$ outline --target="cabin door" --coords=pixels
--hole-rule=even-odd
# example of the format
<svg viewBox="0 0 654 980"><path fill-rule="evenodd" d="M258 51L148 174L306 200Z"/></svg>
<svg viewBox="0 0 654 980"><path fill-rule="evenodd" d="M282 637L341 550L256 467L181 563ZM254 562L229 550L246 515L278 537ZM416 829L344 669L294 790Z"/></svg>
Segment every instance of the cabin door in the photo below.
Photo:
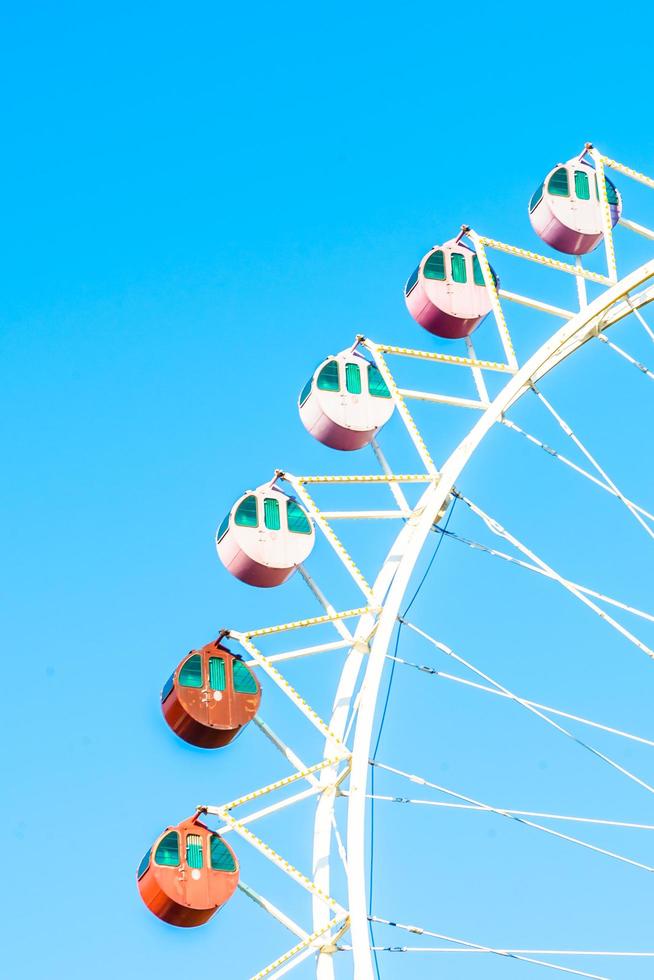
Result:
<svg viewBox="0 0 654 980"><path fill-rule="evenodd" d="M221 656L209 656L208 661L208 674L205 706L206 706L208 724L227 729L231 724L231 707L227 683L225 658Z"/></svg>

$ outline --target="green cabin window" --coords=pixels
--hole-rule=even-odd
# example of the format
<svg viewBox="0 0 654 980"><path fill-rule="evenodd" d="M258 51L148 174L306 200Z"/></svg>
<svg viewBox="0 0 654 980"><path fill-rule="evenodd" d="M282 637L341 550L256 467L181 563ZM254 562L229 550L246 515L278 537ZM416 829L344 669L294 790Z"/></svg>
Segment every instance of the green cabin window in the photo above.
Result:
<svg viewBox="0 0 654 980"><path fill-rule="evenodd" d="M294 533L311 534L311 525L303 509L293 500L287 500L287 523L289 531Z"/></svg>
<svg viewBox="0 0 654 980"><path fill-rule="evenodd" d="M161 701L164 702L172 692L174 685L174 674L171 674L164 685L161 694Z"/></svg>
<svg viewBox="0 0 654 980"><path fill-rule="evenodd" d="M188 867L200 869L203 867L203 860L202 839L200 835L192 834L187 834L186 839L186 862Z"/></svg>
<svg viewBox="0 0 654 980"><path fill-rule="evenodd" d="M465 258L463 254L459 253L452 253L451 258L452 280L456 283L466 283L467 279Z"/></svg>
<svg viewBox="0 0 654 980"><path fill-rule="evenodd" d="M229 524L230 514L228 513L224 518L219 527L217 532L216 539L218 543L223 539L229 528Z"/></svg>
<svg viewBox="0 0 654 980"><path fill-rule="evenodd" d="M233 664L233 673L234 689L236 693L252 694L256 694L257 690L257 685L253 675L249 669L243 662L238 659L234 659Z"/></svg>
<svg viewBox="0 0 654 980"><path fill-rule="evenodd" d="M391 398L390 392L379 369L373 364L368 364L368 389L371 396L381 398Z"/></svg>
<svg viewBox="0 0 654 980"><path fill-rule="evenodd" d="M320 390L336 392L339 391L339 382L338 363L334 360L329 360L321 370L317 379L317 386Z"/></svg>
<svg viewBox="0 0 654 980"><path fill-rule="evenodd" d="M361 380L360 369L357 364L350 363L346 363L346 388L349 393L356 394L360 394L362 389L361 386Z"/></svg>
<svg viewBox="0 0 654 980"><path fill-rule="evenodd" d="M179 672L179 682L181 686L196 688L201 688L203 684L202 657L196 654L190 657L182 666Z"/></svg>
<svg viewBox="0 0 654 980"><path fill-rule="evenodd" d="M225 663L222 657L209 657L209 687L215 691L224 691L226 686L225 679Z"/></svg>
<svg viewBox="0 0 654 980"><path fill-rule="evenodd" d="M236 525L246 527L258 527L257 500L254 495L248 495L240 503L236 511L234 519Z"/></svg>
<svg viewBox="0 0 654 980"><path fill-rule="evenodd" d="M618 196L616 188L608 178L605 178L605 184L607 195L609 205L618 206Z"/></svg>
<svg viewBox="0 0 654 980"><path fill-rule="evenodd" d="M532 213L538 205L542 199L543 193L544 183L541 183L537 189L532 196L529 205L529 213Z"/></svg>
<svg viewBox="0 0 654 980"><path fill-rule="evenodd" d="M446 277L445 272L445 263L443 251L439 249L435 251L430 255L425 263L423 271L423 275L428 279L444 281Z"/></svg>
<svg viewBox="0 0 654 980"><path fill-rule="evenodd" d="M280 517L279 501L275 498L264 498L264 521L266 529L275 530L279 530L281 526Z"/></svg>
<svg viewBox="0 0 654 980"><path fill-rule="evenodd" d="M180 863L179 848L179 834L175 831L171 831L162 838L156 849L154 859L155 863L161 866L165 866L178 867Z"/></svg>
<svg viewBox="0 0 654 980"><path fill-rule="evenodd" d="M404 293L407 297L417 284L419 277L419 267L417 267L408 279L405 285Z"/></svg>
<svg viewBox="0 0 654 980"><path fill-rule="evenodd" d="M212 834L210 840L210 860L211 868L215 870L227 872L233 872L237 870L235 861L231 852L222 840L217 834Z"/></svg>
<svg viewBox="0 0 654 980"><path fill-rule="evenodd" d="M552 196L569 197L569 187L568 174L565 167L560 167L553 172L548 181L548 191Z"/></svg>
<svg viewBox="0 0 654 980"><path fill-rule="evenodd" d="M151 847L146 853L142 859L139 865L137 873L137 879L140 879L145 873L149 866L151 853Z"/></svg>
<svg viewBox="0 0 654 980"><path fill-rule="evenodd" d="M306 383L303 388L300 394L299 401L299 405L301 408L308 398L311 392L312 388L313 380L312 376Z"/></svg>
<svg viewBox="0 0 654 980"><path fill-rule="evenodd" d="M473 280L476 285L480 286L484 286L485 282L481 266L477 255L474 255L472 260L473 270Z"/></svg>
<svg viewBox="0 0 654 980"><path fill-rule="evenodd" d="M576 197L580 200L590 200L590 187L587 173L583 171L575 171L574 175L575 191Z"/></svg>

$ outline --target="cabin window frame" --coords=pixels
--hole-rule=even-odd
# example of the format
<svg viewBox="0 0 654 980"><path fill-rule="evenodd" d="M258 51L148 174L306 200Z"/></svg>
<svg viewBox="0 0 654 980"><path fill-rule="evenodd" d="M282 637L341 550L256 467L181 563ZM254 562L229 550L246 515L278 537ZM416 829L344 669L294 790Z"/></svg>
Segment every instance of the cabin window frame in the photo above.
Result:
<svg viewBox="0 0 654 980"><path fill-rule="evenodd" d="M164 703L167 699L173 692L174 688L175 673L173 672L166 681L162 688L161 695L161 702Z"/></svg>
<svg viewBox="0 0 654 980"><path fill-rule="evenodd" d="M309 397L312 391L313 387L313 374L305 384L300 393L298 400L298 406L301 408L305 404Z"/></svg>
<svg viewBox="0 0 654 980"><path fill-rule="evenodd" d="M211 655L208 659L208 686L210 690L215 691L224 692L226 689L226 670L225 657L218 655ZM212 665L214 662L218 662L222 664L222 677L215 678L218 681L222 680L222 686L218 687L214 685L214 678L212 670ZM217 668L219 676L221 672L221 668Z"/></svg>
<svg viewBox="0 0 654 980"><path fill-rule="evenodd" d="M418 265L408 278L405 284L404 291L405 297L408 297L413 290L417 285L419 281L420 275L420 266Z"/></svg>
<svg viewBox="0 0 654 980"><path fill-rule="evenodd" d="M338 360L334 358L329 358L320 369L316 378L316 386L318 390L334 393L340 392L341 388L341 380ZM336 387L334 387L334 379L329 377L330 372L335 372L336 378Z"/></svg>
<svg viewBox="0 0 654 980"><path fill-rule="evenodd" d="M290 533L309 535L312 533L312 525L308 515L300 505L296 501L289 497L287 500L286 514L287 528ZM307 527L301 529L291 526L291 510L297 509L306 522Z"/></svg>
<svg viewBox="0 0 654 980"><path fill-rule="evenodd" d="M187 832L185 836L185 858L186 866L191 869L204 870L204 857L203 834ZM190 855L198 853L191 848L199 850L199 854L200 864L192 863ZM195 855L193 860L196 860Z"/></svg>
<svg viewBox="0 0 654 980"><path fill-rule="evenodd" d="M568 171L566 166L559 166L550 175L547 181L547 193L554 197L570 198L570 181ZM565 193L562 189L563 185L558 185L553 181L563 173L565 176ZM558 189L553 189L554 186Z"/></svg>
<svg viewBox="0 0 654 980"><path fill-rule="evenodd" d="M545 181L542 181L539 186L534 193L533 193L529 203L529 214L532 214L543 199L544 188L545 186Z"/></svg>
<svg viewBox="0 0 654 980"><path fill-rule="evenodd" d="M250 669L243 661L238 658L234 658L232 662L232 682L234 692L238 694L251 695L257 695L259 688L254 674ZM242 685L242 678L246 678L248 682L251 682L251 687L244 688ZM241 679L236 675L241 674Z"/></svg>
<svg viewBox="0 0 654 980"><path fill-rule="evenodd" d="M362 392L362 385L361 370L359 365L353 362L346 362L345 367L345 373L346 391L350 394L359 396Z"/></svg>
<svg viewBox="0 0 654 980"><path fill-rule="evenodd" d="M139 864L137 872L137 880L141 879L149 868L152 856L152 852L153 848L151 846L147 851Z"/></svg>
<svg viewBox="0 0 654 980"><path fill-rule="evenodd" d="M466 256L463 252L450 252L450 259L451 279L453 283L460 284L468 284ZM462 272L462 278L456 278L455 274L455 267L457 271L456 275L460 275ZM455 264L455 258L457 261Z"/></svg>
<svg viewBox="0 0 654 980"><path fill-rule="evenodd" d="M431 281L438 281L443 282L447 279L445 264L445 251L441 248L433 250L427 257L424 263L423 270L423 277ZM433 270L437 270L438 274L432 274Z"/></svg>
<svg viewBox="0 0 654 980"><path fill-rule="evenodd" d="M264 527L268 530L273 531L277 531L281 530L281 514L278 497L264 497Z"/></svg>
<svg viewBox="0 0 654 980"><path fill-rule="evenodd" d="M225 873L235 873L238 869L237 862L233 854L228 846L218 834L212 833L209 840L209 868L212 870ZM214 847L214 841L217 841L220 846L220 853L221 857L217 859L217 863L214 863L215 858ZM221 865L221 860L225 856L229 862L229 866L222 866L227 862L223 861Z"/></svg>
<svg viewBox="0 0 654 980"><path fill-rule="evenodd" d="M256 494L251 493L245 495L240 501L234 511L234 525L240 527L255 528L259 528L259 503ZM251 523L251 515L249 520L244 520L242 515L246 513L245 506L250 500L255 500L254 509L255 523ZM239 515L241 515L241 519L239 521Z"/></svg>
<svg viewBox="0 0 654 980"><path fill-rule="evenodd" d="M230 519L231 514L228 512L220 524L216 534L216 542L219 543L223 540L229 529Z"/></svg>
<svg viewBox="0 0 654 980"><path fill-rule="evenodd" d="M368 392L371 397L385 399L391 399L392 395L381 372L376 364L368 363L367 378ZM383 390L373 390L373 386L371 386L371 375L376 372L377 378L377 383L383 386Z"/></svg>
<svg viewBox="0 0 654 980"><path fill-rule="evenodd" d="M482 268L477 254L475 253L472 258L472 262L473 284L482 287L486 287L486 283L484 277Z"/></svg>
<svg viewBox="0 0 654 980"><path fill-rule="evenodd" d="M202 656L198 653L193 653L187 657L179 667L178 676L178 682L180 686L196 690L201 689L204 685L204 668ZM190 684L183 682L182 677L184 671L193 660L199 661L200 665L200 684Z"/></svg>
<svg viewBox="0 0 654 980"><path fill-rule="evenodd" d="M591 199L591 193L589 176L587 171L580 169L575 169L573 176L574 176L574 188L576 200L586 201ZM586 193L580 193L580 186Z"/></svg>
<svg viewBox="0 0 654 980"><path fill-rule="evenodd" d="M180 851L180 834L178 830L171 830L164 833L157 843L152 860L159 867L180 867L182 862ZM157 856L161 847L167 839L174 836L176 839L177 863L163 862L158 860Z"/></svg>

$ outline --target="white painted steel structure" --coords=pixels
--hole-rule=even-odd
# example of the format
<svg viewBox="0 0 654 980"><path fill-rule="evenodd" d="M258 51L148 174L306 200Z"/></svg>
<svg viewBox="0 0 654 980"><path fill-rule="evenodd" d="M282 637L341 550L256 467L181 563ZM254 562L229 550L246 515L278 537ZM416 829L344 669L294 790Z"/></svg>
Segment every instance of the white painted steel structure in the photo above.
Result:
<svg viewBox="0 0 654 980"><path fill-rule="evenodd" d="M301 926L246 884L241 889L299 939L288 951L251 978L281 977L315 954L317 980L335 980L334 956L339 940L349 930L353 968L355 980L373 980L366 884L367 861L366 818L371 744L381 681L391 639L416 563L434 526L445 514L462 471L493 426L501 422L520 430L505 414L545 376L589 341L604 334L609 328L654 301L654 258L618 279L613 234L607 220L604 239L608 276L584 269L578 259L575 265L491 239L467 229L480 260L505 361L479 360L468 338L466 357L398 347L358 337L359 344L377 364L424 469L422 473L394 474L375 440L373 448L382 470L381 474L297 476L278 470L278 478L289 483L363 596L363 606L340 612L331 605L304 569L305 580L325 611L324 615L257 630L230 633L248 655L248 663L258 665L325 739L322 759L304 761L258 718L258 726L293 766L293 774L222 806L202 808L221 817L221 833L235 832L286 873L312 897L312 925ZM576 278L580 311L574 314L544 301L495 287L487 257L490 248ZM316 795L312 873L302 873L251 831L249 825L282 808ZM347 648L329 720L321 719L277 669L275 662ZM367 582L331 526L333 519L402 520L401 527L373 584ZM406 403L414 399L464 408L474 423L441 468L436 465ZM400 388L387 363L387 355L470 370L478 399ZM565 321L522 365L518 364L502 303L503 298ZM396 508L329 511L319 509L307 488L318 485L387 485ZM297 644L286 652L267 657L258 646L267 637L332 623L340 638L331 643ZM651 619L643 613L562 578L525 548L521 548L530 561L517 563L555 579L627 636L593 601L596 597ZM560 457L563 461L620 499L651 535L642 515L652 516L625 497L593 459L588 457L601 479ZM298 782L305 788L240 820L234 816L234 809ZM602 174L605 166L654 189L654 181L592 150L606 211L608 207ZM332 895L332 864L336 857L344 866L348 884L347 900L340 903ZM334 802L338 793L347 800L347 828L345 844L335 823ZM419 502L411 508L401 487L408 484L425 485ZM491 399L486 385L486 374L507 378L501 390ZM624 217L620 224L647 239L654 240L654 232ZM541 706L522 700L494 682L496 692L540 713ZM439 936L462 944L469 952L510 953ZM605 288L601 294L588 303L585 287L587 281ZM597 976L548 963L541 964L563 972ZM415 926L408 930L439 937ZM523 432L531 442L549 448ZM626 354L640 370L647 370Z"/></svg>

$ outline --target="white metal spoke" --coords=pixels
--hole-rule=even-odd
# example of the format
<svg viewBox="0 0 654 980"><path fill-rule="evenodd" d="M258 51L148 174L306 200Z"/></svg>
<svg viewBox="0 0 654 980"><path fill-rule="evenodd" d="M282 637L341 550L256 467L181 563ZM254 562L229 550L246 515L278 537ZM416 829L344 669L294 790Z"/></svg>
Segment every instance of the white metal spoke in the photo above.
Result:
<svg viewBox="0 0 654 980"><path fill-rule="evenodd" d="M261 908L300 939L305 942L309 937L309 934L269 900L265 898L248 885L241 879L238 884L238 888L249 898Z"/></svg>
<svg viewBox="0 0 654 980"><path fill-rule="evenodd" d="M462 495L457 493L458 497L464 501L470 509L480 517L492 532L508 541L540 567L549 573L548 577L552 577L567 590L592 610L609 625L636 646L650 658L654 660L654 651L597 605L589 598L578 590L552 568L538 557L497 522L486 514L476 505Z"/></svg>
<svg viewBox="0 0 654 980"><path fill-rule="evenodd" d="M640 312L637 308L632 308L635 316L651 340L654 342L654 332L647 323L644 318ZM652 233L652 237L654 238L654 233Z"/></svg>
<svg viewBox="0 0 654 980"><path fill-rule="evenodd" d="M639 369L639 371L644 374L652 380L654 380L654 373L642 363L638 361L619 346L608 339L605 334L599 334L598 339L622 357L628 362Z"/></svg>
<svg viewBox="0 0 654 980"><path fill-rule="evenodd" d="M608 819L559 814L548 812L521 810L512 808L502 807L502 812L512 815L532 817L569 822L574 822L628 829L654 831L654 825L612 820ZM454 803L450 801L437 801L378 794L367 794L367 798L371 800L387 802L447 809L476 811L482 813L492 812L481 806L463 803Z"/></svg>
<svg viewBox="0 0 654 980"><path fill-rule="evenodd" d="M300 565L298 569L303 579L312 593L316 598L325 611L332 619L333 626L341 636L347 641L352 642L352 635L350 631L343 621L337 617L336 610L326 597L313 578L304 566Z"/></svg>
<svg viewBox="0 0 654 980"><path fill-rule="evenodd" d="M586 448L572 429L555 410L551 404L537 388L533 386L534 392L562 429L578 448L628 509L650 537L654 539L654 531L642 518L638 512L610 478L605 471Z"/></svg>
<svg viewBox="0 0 654 980"><path fill-rule="evenodd" d="M518 816L500 808L432 782L415 774L411 774L375 760L370 760L370 765L404 778L414 783L431 788L454 798L473 805L477 808L488 811L523 825L610 858L622 863L650 872L654 871L654 867L572 836L535 822L524 817Z"/></svg>
<svg viewBox="0 0 654 980"><path fill-rule="evenodd" d="M482 370L475 364L471 369L473 380L479 396L479 400L484 403L490 404L490 399ZM472 340L470 336L466 336L465 341L470 359L474 362L478 360Z"/></svg>
<svg viewBox="0 0 654 980"><path fill-rule="evenodd" d="M401 619L401 622L432 645L489 683L498 690L568 738L617 771L650 792L654 794L654 787L649 784L614 760L568 730L528 702L524 700L491 677L457 654L447 645L438 641L405 619Z"/></svg>

